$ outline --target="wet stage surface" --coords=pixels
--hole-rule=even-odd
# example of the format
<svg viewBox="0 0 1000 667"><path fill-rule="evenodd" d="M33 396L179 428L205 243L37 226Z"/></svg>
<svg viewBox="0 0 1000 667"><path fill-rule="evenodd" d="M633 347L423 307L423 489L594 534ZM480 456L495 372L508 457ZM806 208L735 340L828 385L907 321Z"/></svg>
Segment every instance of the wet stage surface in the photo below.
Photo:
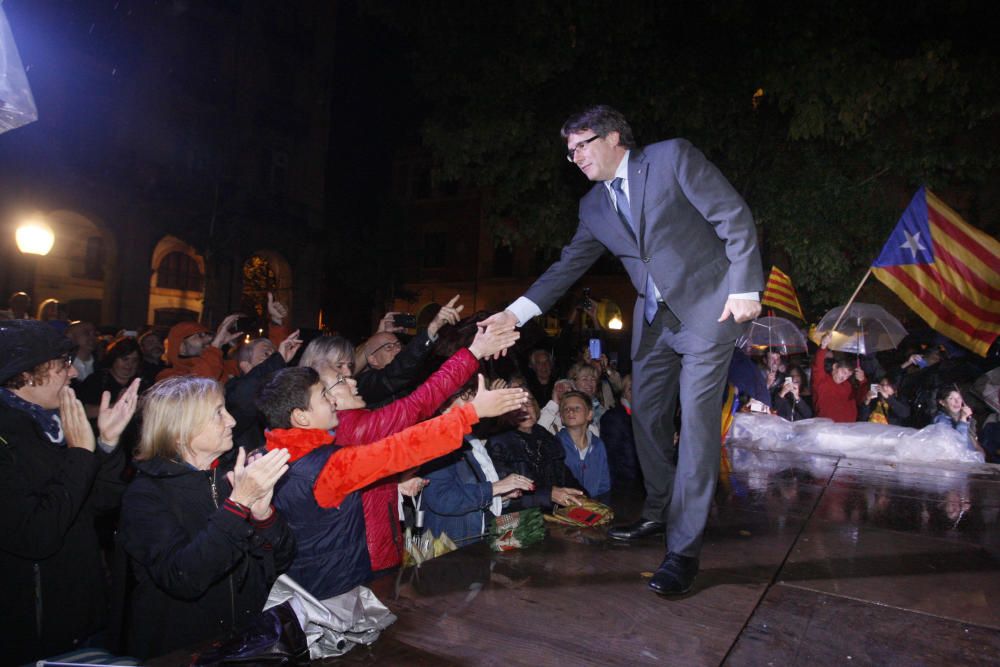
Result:
<svg viewBox="0 0 1000 667"><path fill-rule="evenodd" d="M632 544L609 543L601 530L575 530L552 526L544 543L515 553L493 554L483 545L472 546L375 582L371 588L399 617L374 646L322 664L439 665L829 665L998 665L1000 655L1000 466L918 466L735 448L730 454L734 469L720 484L706 535L700 573L689 595L662 599L646 589L647 578L663 558L662 538L654 537ZM638 504L626 502L615 508L620 522L634 519Z"/></svg>

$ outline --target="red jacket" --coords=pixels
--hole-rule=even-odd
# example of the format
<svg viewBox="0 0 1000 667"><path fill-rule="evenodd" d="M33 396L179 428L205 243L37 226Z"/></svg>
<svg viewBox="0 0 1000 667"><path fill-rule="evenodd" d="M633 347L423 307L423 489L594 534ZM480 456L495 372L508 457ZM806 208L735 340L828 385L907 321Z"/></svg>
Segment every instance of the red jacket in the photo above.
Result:
<svg viewBox="0 0 1000 667"><path fill-rule="evenodd" d="M827 350L820 348L815 355L812 368L812 387L815 416L829 418L836 422L857 422L858 410L858 403L863 400L869 388L863 382L855 386L851 378L839 384L835 383L830 374L825 371L825 362Z"/></svg>
<svg viewBox="0 0 1000 667"><path fill-rule="evenodd" d="M443 402L465 384L478 368L478 360L466 347L456 353L410 395L377 409L358 409L338 412L339 423L334 436L334 444L345 446L367 444L387 437L433 415ZM402 550L397 499L397 479L393 476L379 481L365 489L362 496L366 527L366 537L373 570L377 571L397 566L401 563Z"/></svg>

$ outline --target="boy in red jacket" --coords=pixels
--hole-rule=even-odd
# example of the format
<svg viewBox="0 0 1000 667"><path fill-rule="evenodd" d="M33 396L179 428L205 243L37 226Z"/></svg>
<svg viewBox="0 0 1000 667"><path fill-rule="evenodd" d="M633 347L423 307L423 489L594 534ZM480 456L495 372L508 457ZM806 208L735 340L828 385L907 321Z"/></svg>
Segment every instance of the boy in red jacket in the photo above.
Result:
<svg viewBox="0 0 1000 667"><path fill-rule="evenodd" d="M365 582L371 575L360 489L383 477L407 470L460 447L463 437L481 417L497 416L521 407L528 396L522 389L486 391L480 375L481 397L461 409L421 423L369 445L342 447L334 445L330 431L338 425L338 416L316 371L305 366L280 370L261 389L257 401L271 428L266 434L267 449L284 448L291 454L289 471L276 488L273 503L287 521L296 537L297 553L288 574L320 600L341 594Z"/></svg>

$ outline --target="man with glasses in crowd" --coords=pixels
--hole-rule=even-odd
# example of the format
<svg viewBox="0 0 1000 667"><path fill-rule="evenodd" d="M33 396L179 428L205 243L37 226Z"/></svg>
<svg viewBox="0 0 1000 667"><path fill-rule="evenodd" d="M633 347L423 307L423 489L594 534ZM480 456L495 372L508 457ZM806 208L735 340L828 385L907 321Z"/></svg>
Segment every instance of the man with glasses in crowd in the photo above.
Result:
<svg viewBox="0 0 1000 667"><path fill-rule="evenodd" d="M639 148L622 113L601 104L570 117L560 132L567 145L566 158L596 185L580 200L578 229L559 259L514 304L480 324L520 325L551 308L606 250L620 258L638 292L633 319L633 418L637 451L644 476L647 496L639 522L609 530L612 539L631 540L666 532L667 554L648 585L656 594L673 595L688 592L697 573L702 539L719 472L722 392L736 339L744 323L760 314L759 293L765 284L752 216L745 202L717 168L687 140L674 139ZM678 460L674 464L673 421L678 398L682 411Z"/></svg>
<svg viewBox="0 0 1000 667"><path fill-rule="evenodd" d="M419 332L404 347L393 332L406 331L401 327L380 327L380 331L372 335L362 346L364 367L356 376L358 393L363 397L370 408L380 407L406 395L416 387L422 379L423 366L442 327L449 324L455 325L460 319L464 305L458 305L459 295L455 295L449 302L440 308L425 330Z"/></svg>

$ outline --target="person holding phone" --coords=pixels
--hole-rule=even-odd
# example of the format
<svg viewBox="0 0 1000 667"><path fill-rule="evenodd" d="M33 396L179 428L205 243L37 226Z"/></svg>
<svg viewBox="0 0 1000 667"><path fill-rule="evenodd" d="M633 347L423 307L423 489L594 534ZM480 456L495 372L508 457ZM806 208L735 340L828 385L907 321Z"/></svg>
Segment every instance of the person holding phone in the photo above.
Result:
<svg viewBox="0 0 1000 667"><path fill-rule="evenodd" d="M797 366L790 366L781 385L775 392L772 398L772 408L777 415L789 421L799 421L813 417L812 408L807 397L802 395L802 386L804 375L801 369Z"/></svg>
<svg viewBox="0 0 1000 667"><path fill-rule="evenodd" d="M203 377L222 382L239 373L235 366L227 368L223 358L222 348L243 336L244 332L232 329L242 314L234 313L224 318L213 335L204 324L189 321L177 323L171 327L167 339L167 358L170 366L157 373L156 382L175 376L190 376Z"/></svg>
<svg viewBox="0 0 1000 667"><path fill-rule="evenodd" d="M404 347L395 334L404 330L395 324L397 313L389 313L383 319L377 332L360 346L360 357L365 366L356 372L357 390L369 407L380 407L406 394L417 385L424 360L428 357L442 327L456 324L460 319L464 305L458 305L459 295L455 296L441 308L424 331L419 332Z"/></svg>
<svg viewBox="0 0 1000 667"><path fill-rule="evenodd" d="M864 421L901 426L909 419L911 411L909 405L898 397L895 387L888 377L884 377L877 383L871 384L868 393L859 406L859 421Z"/></svg>
<svg viewBox="0 0 1000 667"><path fill-rule="evenodd" d="M969 450L978 452L982 450L978 444L971 407L965 402L962 394L957 385L952 384L942 388L938 402L939 410L933 420L933 424L944 424L954 429L966 438Z"/></svg>

